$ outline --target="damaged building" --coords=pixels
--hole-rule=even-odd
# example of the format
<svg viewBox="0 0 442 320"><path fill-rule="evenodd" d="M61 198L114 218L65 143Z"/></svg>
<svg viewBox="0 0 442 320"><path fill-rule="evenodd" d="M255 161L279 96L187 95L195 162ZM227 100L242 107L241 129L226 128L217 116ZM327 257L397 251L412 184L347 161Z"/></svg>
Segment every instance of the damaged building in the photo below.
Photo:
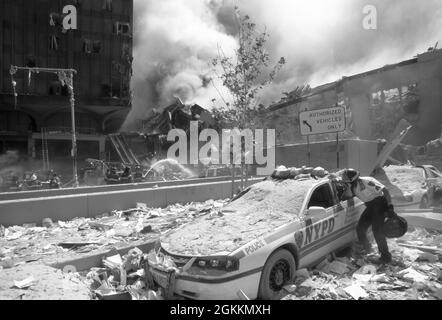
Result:
<svg viewBox="0 0 442 320"><path fill-rule="evenodd" d="M130 90L129 85L132 72L132 58L133 0L70 1L70 2L54 0L42 1L16 1L0 0L0 21L2 28L0 34L0 58L2 73L0 80L0 154L13 150L19 151L21 156L36 159L42 159L42 153L47 151L51 164L62 163L71 157L71 120L69 94L68 89L59 82L56 74L42 73L28 75L28 71L18 71L11 80L10 69L12 65L22 67L57 68L72 68L78 71L74 78L75 112L79 160L91 157L106 159L106 134L118 131L130 110ZM63 6L69 4L74 5L77 10L77 29L65 30L63 26ZM16 82L17 99L15 101L12 81Z"/></svg>
<svg viewBox="0 0 442 320"><path fill-rule="evenodd" d="M404 120L414 126L405 138L403 143L413 145L422 145L440 136L441 132L442 116L442 50L431 48L426 52L418 55L412 59L359 74L343 78L335 82L312 88L308 86L300 87L289 93L280 102L269 107L267 115L267 126L276 129L277 144L298 143L306 143L305 137L301 136L299 125L299 112L332 107L337 105L346 107L347 129L340 135L343 139L357 137L364 140L390 139L399 123ZM335 140L336 134L311 136L311 141L320 141Z"/></svg>

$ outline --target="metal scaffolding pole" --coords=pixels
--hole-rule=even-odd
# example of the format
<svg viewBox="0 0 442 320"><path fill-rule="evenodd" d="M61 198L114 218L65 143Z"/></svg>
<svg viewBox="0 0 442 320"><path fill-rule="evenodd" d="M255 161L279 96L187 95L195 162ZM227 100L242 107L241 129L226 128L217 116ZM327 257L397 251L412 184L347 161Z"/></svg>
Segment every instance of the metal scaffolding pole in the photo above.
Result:
<svg viewBox="0 0 442 320"><path fill-rule="evenodd" d="M17 103L16 83L13 77L17 72L19 70L24 70L29 72L29 81L30 81L32 73L36 73L37 74L41 72L53 73L57 74L58 78L62 85L62 86L66 85L68 87L70 95L71 121L72 119L72 146L71 155L73 163L73 177L74 187L79 187L79 184L77 170L77 142L76 138L75 117L75 106L74 83L74 74L78 73L75 69L51 68L37 68L11 66L10 71L12 84L14 92L15 103Z"/></svg>

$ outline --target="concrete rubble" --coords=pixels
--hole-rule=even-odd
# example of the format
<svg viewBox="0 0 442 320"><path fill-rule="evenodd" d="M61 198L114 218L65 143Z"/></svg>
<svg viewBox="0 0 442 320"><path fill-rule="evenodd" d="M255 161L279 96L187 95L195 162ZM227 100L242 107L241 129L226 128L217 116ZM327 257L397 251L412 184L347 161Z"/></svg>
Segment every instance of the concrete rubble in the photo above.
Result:
<svg viewBox="0 0 442 320"><path fill-rule="evenodd" d="M328 257L314 267L306 274L305 270L295 275L294 283L285 287L286 295L282 300L346 300L350 299L359 300L441 300L442 276L441 270L442 266L441 232L431 231L420 228L415 228L400 239L388 239L389 246L394 258L393 263L388 265L378 265L373 263L378 254L371 254L367 256L361 256L357 254L357 249L353 248L340 257ZM408 244L413 244L417 248L407 248ZM434 253L428 253L429 247Z"/></svg>
<svg viewBox="0 0 442 320"><path fill-rule="evenodd" d="M117 211L94 218L78 218L71 221L61 221L48 223L50 219L44 219L43 223L46 227L41 227L34 224L29 224L21 226L13 226L8 228L0 227L0 266L6 267L33 261L46 260L51 257L64 258L76 257L80 254L93 252L104 249L109 249L122 244L129 244L136 241L158 238L160 234L194 220L198 216L210 213L213 208L223 206L228 200L209 200L203 203L190 203L186 205L175 204L163 209L159 208L149 208L141 203L135 208L122 211Z"/></svg>
<svg viewBox="0 0 442 320"><path fill-rule="evenodd" d="M78 257L85 253L98 252L103 248L111 249L122 243L129 245L141 240L156 239L169 230L175 229L204 216L209 217L212 212L216 212L227 204L228 200L216 201L210 200L204 203L176 204L164 209L150 208L140 202L135 208L122 211L116 211L94 219L80 218L64 222L60 221L50 223L45 219L46 227L29 225L0 228L0 280L0 286L5 290L2 294L5 299L25 298L30 289L34 294L33 298L38 298L38 285L43 282L37 268L51 268L43 265L55 257L60 260ZM372 300L423 299L428 300L441 299L442 261L442 233L421 228L413 228L401 239L388 240L394 259L394 264L380 266L372 262L377 255L359 256L355 248L339 254L328 255L313 268L297 270L293 284L288 282L284 288L285 295L284 300L317 300L321 299L340 300ZM75 290L79 290L79 298L111 300L158 300L170 298L162 289L156 291L152 290L152 279L147 276L145 270L146 262L159 261L170 268L177 268L172 261L164 261L165 257L151 252L147 254L135 246L125 254L114 253L101 257L101 263L95 267L81 272L74 270L68 274L61 272L58 282L66 281L63 277L69 277L68 284L74 279L74 293L70 291L65 296L75 299ZM15 272L24 268L32 268L33 272L21 274ZM247 300L247 296L238 294L238 299ZM85 296L83 288L87 288L89 296ZM25 295L19 296L24 289ZM82 288L75 288L76 283ZM14 275L5 276L8 272Z"/></svg>

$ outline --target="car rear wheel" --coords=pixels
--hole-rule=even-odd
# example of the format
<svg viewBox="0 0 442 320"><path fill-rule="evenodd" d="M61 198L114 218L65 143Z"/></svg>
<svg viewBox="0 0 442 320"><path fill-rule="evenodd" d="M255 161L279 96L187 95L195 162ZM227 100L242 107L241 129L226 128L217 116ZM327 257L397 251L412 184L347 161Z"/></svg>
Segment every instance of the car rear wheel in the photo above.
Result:
<svg viewBox="0 0 442 320"><path fill-rule="evenodd" d="M288 250L282 249L272 254L267 261L265 265L261 276L258 295L259 298L265 300L275 300L281 298L283 287L293 278L296 268L296 263L292 254Z"/></svg>
<svg viewBox="0 0 442 320"><path fill-rule="evenodd" d="M423 196L421 200L420 207L420 209L426 209L430 207L429 201L427 196Z"/></svg>

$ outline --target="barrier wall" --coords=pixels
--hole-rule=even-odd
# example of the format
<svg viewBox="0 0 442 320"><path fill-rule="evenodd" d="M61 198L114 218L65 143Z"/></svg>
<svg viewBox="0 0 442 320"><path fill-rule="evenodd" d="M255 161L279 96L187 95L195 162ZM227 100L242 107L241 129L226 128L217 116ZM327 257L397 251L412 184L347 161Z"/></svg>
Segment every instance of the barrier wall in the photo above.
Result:
<svg viewBox="0 0 442 320"><path fill-rule="evenodd" d="M8 200L25 199L66 195L70 195L90 193L103 192L126 190L134 190L143 188L164 187L169 186L186 185L213 182L230 181L231 177L212 177L210 178L205 178L160 182L162 181L129 184L96 186L76 188L70 188L50 190L26 191L18 192L0 193L0 201Z"/></svg>
<svg viewBox="0 0 442 320"><path fill-rule="evenodd" d="M316 142L310 144L310 166L315 167L320 166L331 172L344 168L350 167L361 171L362 175L369 175L366 169L375 161L378 155L377 149L378 145L376 141L350 140L344 140L339 142L339 169L337 165L337 148L336 141ZM300 167L309 165L308 154L308 148L307 144L295 144L291 145L286 145L276 146L275 158L276 166L283 165L287 167Z"/></svg>
<svg viewBox="0 0 442 320"><path fill-rule="evenodd" d="M232 184L231 181L222 181L220 182L214 182L175 186L169 186L152 189L119 190L115 191L47 197L13 200L8 200L0 201L0 225L6 226L19 225L27 223L35 223L40 224L43 218L50 218L54 221L66 221L78 217L94 217L115 210L122 210L136 207L137 202L145 203L149 207L159 207L163 208L171 204L178 203L202 202L211 199L223 199L231 197ZM253 184L262 180L262 178L258 178L249 180L249 185ZM238 180L235 184L235 190L239 187L240 183Z"/></svg>

